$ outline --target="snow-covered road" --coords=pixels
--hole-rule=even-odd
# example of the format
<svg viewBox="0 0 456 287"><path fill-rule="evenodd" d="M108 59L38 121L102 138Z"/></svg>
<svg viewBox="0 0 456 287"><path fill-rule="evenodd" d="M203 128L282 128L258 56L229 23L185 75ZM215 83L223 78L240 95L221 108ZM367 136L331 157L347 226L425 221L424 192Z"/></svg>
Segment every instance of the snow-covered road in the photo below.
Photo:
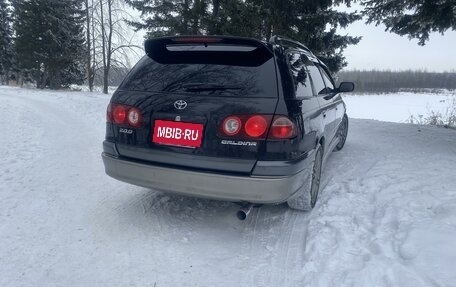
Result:
<svg viewBox="0 0 456 287"><path fill-rule="evenodd" d="M167 195L115 181L105 175L100 156L105 126L105 109L110 97L95 93L41 91L0 87L0 122L3 130L0 141L0 286L283 286L456 286L456 160L456 132L452 130L366 120L352 119L348 141L344 150L331 156L324 171L324 180L319 202L310 214L290 210L285 205L260 207L244 223L235 218L236 204Z"/></svg>

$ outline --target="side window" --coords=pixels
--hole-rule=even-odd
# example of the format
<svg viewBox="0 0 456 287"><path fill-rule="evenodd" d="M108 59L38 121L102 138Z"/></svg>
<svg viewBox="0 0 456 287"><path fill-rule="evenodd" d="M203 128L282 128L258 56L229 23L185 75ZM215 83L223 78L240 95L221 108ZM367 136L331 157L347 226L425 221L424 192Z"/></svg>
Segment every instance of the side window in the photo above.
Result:
<svg viewBox="0 0 456 287"><path fill-rule="evenodd" d="M333 82L331 78L327 72L326 72L324 68L320 67L321 73L323 77L325 84L328 90L327 93L330 93L334 91L335 89Z"/></svg>
<svg viewBox="0 0 456 287"><path fill-rule="evenodd" d="M295 52L288 53L288 60L291 73L293 78L295 89L296 97L308 97L313 95L312 87L308 73L303 62L299 53Z"/></svg>
<svg viewBox="0 0 456 287"><path fill-rule="evenodd" d="M326 87L319 69L314 63L307 59L306 64L307 68L309 71L312 82L316 95L326 93Z"/></svg>

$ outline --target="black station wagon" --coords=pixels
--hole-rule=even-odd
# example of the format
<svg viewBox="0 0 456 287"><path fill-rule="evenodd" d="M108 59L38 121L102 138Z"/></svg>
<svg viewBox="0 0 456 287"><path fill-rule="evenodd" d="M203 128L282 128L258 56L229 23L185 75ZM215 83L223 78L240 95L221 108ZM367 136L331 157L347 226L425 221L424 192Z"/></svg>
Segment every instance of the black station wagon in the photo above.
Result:
<svg viewBox="0 0 456 287"><path fill-rule="evenodd" d="M348 122L345 105L339 93L354 90L354 83L343 82L336 88L327 67L303 44L275 35L268 42L247 38L218 36L177 36L152 39L145 42L146 55L137 63L114 94L107 110L107 125L102 157L107 175L124 182L168 192L240 203L245 206L238 212L239 219L245 219L253 205L287 203L290 207L301 210L309 210L314 207L318 195L322 166L330 153L343 147L347 136Z"/></svg>

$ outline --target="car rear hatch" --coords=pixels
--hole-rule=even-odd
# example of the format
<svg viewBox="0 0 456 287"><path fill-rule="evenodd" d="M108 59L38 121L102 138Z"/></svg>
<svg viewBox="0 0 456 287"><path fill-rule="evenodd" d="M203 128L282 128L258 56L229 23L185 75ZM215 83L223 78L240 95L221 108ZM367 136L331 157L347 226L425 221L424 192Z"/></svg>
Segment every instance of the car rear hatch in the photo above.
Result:
<svg viewBox="0 0 456 287"><path fill-rule="evenodd" d="M187 168L238 173L250 173L254 166L260 153L265 151L264 142L267 136L267 131L260 137L251 137L242 130L247 120L254 115L266 115L266 120L271 120L276 108L278 99L276 70L273 55L267 46L260 41L242 38L220 37L169 37L145 41L145 47L147 55L135 66L111 99L110 114L119 105L125 107L126 112L132 109L139 113L141 123L136 127L128 124L128 118L124 123L108 125L113 139L117 144L118 153L122 156L165 165ZM237 131L237 136L233 136L229 131ZM223 128L224 124L228 128L228 132Z"/></svg>

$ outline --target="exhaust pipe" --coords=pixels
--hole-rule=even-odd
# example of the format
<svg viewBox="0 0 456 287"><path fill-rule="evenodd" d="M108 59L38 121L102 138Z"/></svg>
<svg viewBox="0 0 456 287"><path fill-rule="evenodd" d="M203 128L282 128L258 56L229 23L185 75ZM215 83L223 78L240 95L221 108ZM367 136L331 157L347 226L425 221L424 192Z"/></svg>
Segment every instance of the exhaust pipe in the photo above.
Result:
<svg viewBox="0 0 456 287"><path fill-rule="evenodd" d="M251 203L248 204L242 207L238 210L236 214L238 219L242 221L245 220L250 213L252 209L255 206Z"/></svg>

